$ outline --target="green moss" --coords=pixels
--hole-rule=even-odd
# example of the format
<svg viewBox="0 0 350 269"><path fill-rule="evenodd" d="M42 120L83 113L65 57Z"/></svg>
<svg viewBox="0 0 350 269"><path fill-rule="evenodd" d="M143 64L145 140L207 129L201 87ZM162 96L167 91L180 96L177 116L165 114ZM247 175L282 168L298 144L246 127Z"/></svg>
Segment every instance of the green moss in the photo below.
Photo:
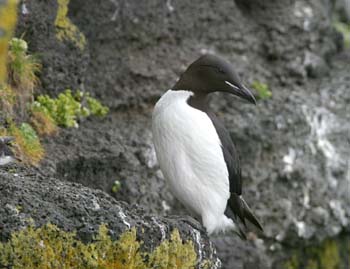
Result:
<svg viewBox="0 0 350 269"><path fill-rule="evenodd" d="M350 48L350 25L349 23L339 22L341 21L337 21L333 23L333 24L337 31L338 31L343 34L344 40L344 44L345 48Z"/></svg>
<svg viewBox="0 0 350 269"><path fill-rule="evenodd" d="M306 268L311 269L318 269L318 264L317 260L311 258L311 260L310 258L307 262L307 264Z"/></svg>
<svg viewBox="0 0 350 269"><path fill-rule="evenodd" d="M63 231L53 224L48 224L40 228L28 227L20 231L15 232L11 235L11 239L6 243L0 243L0 267L4 267L11 266L12 269L18 269L22 268L31 269L77 268L92 269L119 269L134 268L141 269L156 268L161 269L170 268L187 269L194 268L197 260L196 253L191 242L183 242L177 230L173 231L170 240L165 240L151 253L141 251L142 242L137 241L136 229L132 229L122 234L118 241L112 241L108 234L108 230L105 225L101 225L98 234L93 242L86 244L77 239L75 233Z"/></svg>
<svg viewBox="0 0 350 269"><path fill-rule="evenodd" d="M337 243L334 241L330 240L326 240L320 250L319 249L320 267L322 269L339 269L340 259L340 255Z"/></svg>
<svg viewBox="0 0 350 269"><path fill-rule="evenodd" d="M328 239L322 242L319 246L315 246L307 247L297 250L293 251L293 253L290 257L284 264L284 269L345 269L346 267L345 263L346 257L345 251L348 251L345 246L349 243L346 243L349 238L348 236L344 236L346 237L337 240L335 239Z"/></svg>
<svg viewBox="0 0 350 269"><path fill-rule="evenodd" d="M32 105L32 111L39 111L46 115L50 117L54 120L56 124L65 127L78 127L78 119L81 118L86 117L90 115L105 116L108 112L108 108L102 105L99 101L80 91L78 91L73 95L69 89L64 92L59 94L56 99L52 98L47 95L42 95L38 96L36 101ZM84 102L85 97L87 98L87 102Z"/></svg>
<svg viewBox="0 0 350 269"><path fill-rule="evenodd" d="M256 90L259 99L267 99L271 97L272 97L272 93L269 89L268 85L264 83L258 81L254 81L251 86L252 86L252 88Z"/></svg>
<svg viewBox="0 0 350 269"><path fill-rule="evenodd" d="M1 1L0 4L0 85L6 84L7 76L7 70L6 65L7 61L8 43L12 36L17 19L17 8L18 0L8 0L6 1Z"/></svg>
<svg viewBox="0 0 350 269"><path fill-rule="evenodd" d="M117 193L120 189L121 188L121 184L119 180L115 180L112 186L112 191L113 193Z"/></svg>
<svg viewBox="0 0 350 269"><path fill-rule="evenodd" d="M297 269L301 268L299 266L299 260L297 254L293 254L290 258L290 259L286 261L285 265L285 269Z"/></svg>
<svg viewBox="0 0 350 269"><path fill-rule="evenodd" d="M71 0L58 0L58 8L56 17L55 21L56 31L56 37L61 41L67 40L70 41L81 50L83 50L86 44L86 40L84 35L80 31L77 26L73 24L70 20L67 15L68 13L68 9L69 1Z"/></svg>

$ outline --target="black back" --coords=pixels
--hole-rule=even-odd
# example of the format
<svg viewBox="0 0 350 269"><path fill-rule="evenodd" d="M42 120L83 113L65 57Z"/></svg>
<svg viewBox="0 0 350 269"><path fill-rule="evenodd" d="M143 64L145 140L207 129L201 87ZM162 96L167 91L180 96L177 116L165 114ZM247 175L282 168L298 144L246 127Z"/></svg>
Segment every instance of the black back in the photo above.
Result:
<svg viewBox="0 0 350 269"><path fill-rule="evenodd" d="M224 157L227 167L229 175L230 191L231 193L235 193L238 195L242 195L242 183L241 170L239 156L236 150L233 142L228 131L220 121L219 121L214 113L208 110L207 114L213 123L218 135L222 145L222 149Z"/></svg>

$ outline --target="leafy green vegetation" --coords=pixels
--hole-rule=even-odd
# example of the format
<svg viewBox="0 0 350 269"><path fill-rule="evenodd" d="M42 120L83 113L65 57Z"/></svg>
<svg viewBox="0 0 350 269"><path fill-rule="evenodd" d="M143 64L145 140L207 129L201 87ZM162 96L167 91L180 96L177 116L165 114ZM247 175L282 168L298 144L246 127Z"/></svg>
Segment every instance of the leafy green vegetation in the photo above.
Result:
<svg viewBox="0 0 350 269"><path fill-rule="evenodd" d="M267 99L272 97L272 92L270 90L268 85L259 81L254 81L252 84L252 88L255 89L258 94L258 98L261 99Z"/></svg>
<svg viewBox="0 0 350 269"><path fill-rule="evenodd" d="M8 61L8 82L12 87L16 94L17 98L18 107L23 116L26 115L26 111L27 109L26 104L32 101L35 87L39 84L39 80L36 74L41 70L41 66L39 62L36 57L27 53L28 47L27 43L23 39L17 38L12 38L9 44Z"/></svg>
<svg viewBox="0 0 350 269"><path fill-rule="evenodd" d="M121 188L121 184L119 180L115 180L112 186L112 191L113 193L117 193L120 189Z"/></svg>
<svg viewBox="0 0 350 269"><path fill-rule="evenodd" d="M13 118L15 112L17 112L22 119L26 118L27 114L27 104L33 100L34 90L39 81L36 75L40 70L41 66L37 59L34 56L27 53L28 45L23 39L17 38L12 38L9 42L9 48L7 54L7 80L0 87L0 105L2 109L3 116Z"/></svg>
<svg viewBox="0 0 350 269"><path fill-rule="evenodd" d="M15 154L24 164L37 165L44 155L44 150L37 135L51 135L57 133L58 129L58 125L65 127L77 127L79 118L86 117L90 115L104 116L108 113L108 108L104 106L98 101L90 96L89 94L78 91L73 95L71 91L67 90L55 99L45 95L38 96L37 100L34 102L34 91L39 82L39 80L36 74L40 71L41 65L35 56L28 54L28 45L25 40L18 38L12 38L8 43L7 60L7 80L0 85L0 101L1 117L8 121L8 127L0 129L0 134L14 136L14 142ZM23 121L28 121L30 123L17 123Z"/></svg>
<svg viewBox="0 0 350 269"><path fill-rule="evenodd" d="M131 268L144 269L153 268L164 269L171 268L186 269L195 268L197 260L197 256L191 241L183 242L177 229L172 232L170 240L163 241L154 251L149 253L141 251L142 242L137 241L136 229L132 229L123 233L117 241L113 241L108 234L108 230L105 225L101 225L98 233L93 242L85 244L76 238L76 234L72 232L66 232L51 223L39 228L28 227L13 233L10 240L6 243L0 243L0 267L10 267L14 269L48 269L74 268L95 269L118 269Z"/></svg>
<svg viewBox="0 0 350 269"><path fill-rule="evenodd" d="M91 115L101 116L105 116L108 112L108 108L104 106L97 100L89 96L89 94L77 91L75 95L72 94L71 90L68 89L64 92L59 94L56 99L52 98L47 95L42 95L38 96L37 100L33 102L32 106L32 110L41 112L46 115L53 119L56 124L65 127L78 127L78 119L84 117ZM86 101L87 105L84 105L84 98L88 99Z"/></svg>
<svg viewBox="0 0 350 269"><path fill-rule="evenodd" d="M39 82L36 73L40 71L41 65L35 57L27 53L28 47L27 43L23 39L17 38L13 38L8 42L7 61L7 78L6 83L1 86L0 91L0 106L3 118L6 119L8 127L0 129L0 135L14 136L14 141L13 146L16 157L26 164L37 165L44 155L44 151L36 132L29 123L15 123L14 118L17 118L17 121L22 121L27 119L27 104L33 100L34 89Z"/></svg>
<svg viewBox="0 0 350 269"><path fill-rule="evenodd" d="M338 32L342 33L344 40L344 44L345 48L350 48L350 24L348 23L338 21L334 22L334 26Z"/></svg>
<svg viewBox="0 0 350 269"><path fill-rule="evenodd" d="M86 99L87 101L88 107L91 112L92 115L101 116L101 117L106 115L108 113L108 109L107 107L102 105L99 101L94 98L93 98L88 95L87 95Z"/></svg>

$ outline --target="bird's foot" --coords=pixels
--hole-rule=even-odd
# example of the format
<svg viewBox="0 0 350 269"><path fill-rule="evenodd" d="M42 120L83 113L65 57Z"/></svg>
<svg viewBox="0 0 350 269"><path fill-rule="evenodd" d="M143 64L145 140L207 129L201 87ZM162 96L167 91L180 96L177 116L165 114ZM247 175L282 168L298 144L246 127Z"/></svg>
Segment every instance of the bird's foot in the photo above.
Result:
<svg viewBox="0 0 350 269"><path fill-rule="evenodd" d="M202 233L206 233L206 229L202 226L202 224L192 217L187 215L185 216L183 216L179 217L179 220L188 224L194 228Z"/></svg>

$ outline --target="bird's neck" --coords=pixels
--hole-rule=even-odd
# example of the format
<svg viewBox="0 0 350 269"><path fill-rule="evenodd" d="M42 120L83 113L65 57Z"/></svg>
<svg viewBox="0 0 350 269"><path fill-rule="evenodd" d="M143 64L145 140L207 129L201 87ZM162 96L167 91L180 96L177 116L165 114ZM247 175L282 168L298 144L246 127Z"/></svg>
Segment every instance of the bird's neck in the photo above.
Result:
<svg viewBox="0 0 350 269"><path fill-rule="evenodd" d="M187 103L191 106L195 108L206 112L209 108L208 101L208 94L199 92L194 92L194 94L190 96L190 97L187 101Z"/></svg>

